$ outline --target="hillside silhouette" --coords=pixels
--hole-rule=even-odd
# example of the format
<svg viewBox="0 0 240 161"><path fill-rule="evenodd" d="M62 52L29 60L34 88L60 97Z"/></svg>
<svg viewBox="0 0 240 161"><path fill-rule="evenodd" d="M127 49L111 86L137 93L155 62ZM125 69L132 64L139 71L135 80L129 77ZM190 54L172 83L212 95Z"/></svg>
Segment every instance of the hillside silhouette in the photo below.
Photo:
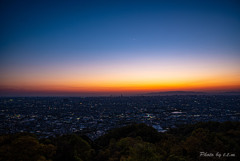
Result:
<svg viewBox="0 0 240 161"><path fill-rule="evenodd" d="M207 122L205 123L199 123L191 125L186 125L171 129L164 133L160 133L153 128L144 124L134 124L119 128L113 129L104 135L93 141L86 136L77 134L66 135L44 139L38 139L35 135L27 133L9 134L0 136L0 160L3 161L81 161L198 161L219 160L223 161L227 160L236 161L240 159L240 122L226 122L222 123L216 122Z"/></svg>

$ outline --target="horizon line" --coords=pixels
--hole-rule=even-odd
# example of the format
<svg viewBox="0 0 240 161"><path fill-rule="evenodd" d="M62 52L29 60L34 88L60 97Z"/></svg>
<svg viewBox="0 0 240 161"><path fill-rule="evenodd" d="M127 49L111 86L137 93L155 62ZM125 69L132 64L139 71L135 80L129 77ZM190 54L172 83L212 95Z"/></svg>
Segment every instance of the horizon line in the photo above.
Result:
<svg viewBox="0 0 240 161"><path fill-rule="evenodd" d="M42 92L37 91L19 92L10 92L6 93L2 91L0 91L0 97L110 97L129 96L155 96L174 95L240 95L240 89L235 89L237 90L213 90L209 91L197 90L175 90L155 91L149 91L135 92L131 91L113 92L99 92L101 91L95 92L66 92L62 91L62 92L51 91L45 92L47 91L40 91Z"/></svg>

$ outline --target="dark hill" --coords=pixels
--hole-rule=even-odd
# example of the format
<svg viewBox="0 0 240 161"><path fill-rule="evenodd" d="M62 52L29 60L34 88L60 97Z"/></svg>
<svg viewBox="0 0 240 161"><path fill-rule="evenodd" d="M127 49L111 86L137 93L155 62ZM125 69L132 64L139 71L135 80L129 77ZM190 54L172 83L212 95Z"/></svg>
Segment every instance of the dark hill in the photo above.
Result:
<svg viewBox="0 0 240 161"><path fill-rule="evenodd" d="M228 161L226 160L236 161L240 160L240 122L226 122L222 123L216 122L207 122L205 123L199 123L191 125L185 125L177 128L171 129L167 132L163 133L159 133L155 129L144 124L135 124L111 130L107 133L96 140L92 142L89 138L77 134L65 135L53 138L43 139L40 140L32 134L23 133L17 134L8 134L0 136L0 161L18 161L22 160L27 161L105 161L185 161Z"/></svg>
<svg viewBox="0 0 240 161"><path fill-rule="evenodd" d="M147 96L157 96L161 95L159 96L163 95L161 96L168 95L206 95L209 93L203 92L188 91L168 91L164 92L155 92L144 94Z"/></svg>
<svg viewBox="0 0 240 161"><path fill-rule="evenodd" d="M120 140L121 138L130 137L134 138L139 137L141 137L143 141L149 142L152 143L157 142L161 140L161 133L158 133L157 130L145 124L133 124L127 126L111 130L106 134L102 136L95 141L98 145L103 146L104 146L108 145L111 139Z"/></svg>

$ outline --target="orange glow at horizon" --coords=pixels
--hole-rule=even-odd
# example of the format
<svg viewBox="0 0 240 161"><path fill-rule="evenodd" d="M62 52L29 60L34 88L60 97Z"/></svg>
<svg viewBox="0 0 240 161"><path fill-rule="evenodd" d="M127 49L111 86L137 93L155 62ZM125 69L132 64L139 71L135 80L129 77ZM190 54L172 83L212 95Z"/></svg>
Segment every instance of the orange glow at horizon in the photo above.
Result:
<svg viewBox="0 0 240 161"><path fill-rule="evenodd" d="M42 92L46 91L61 92L145 92L183 90L198 90L202 91L211 90L236 90L240 89L240 77L238 59L233 59L229 60L223 58L219 60L212 59L189 58L167 59L163 60L157 57L155 57L150 59L144 58L136 60L120 61L114 61L110 63L100 62L96 62L85 65L80 65L77 63L72 62L71 65L67 64L65 65L60 63L53 66L49 65L40 68L36 67L29 68L28 66L22 68L18 68L0 71L0 89L24 91L38 91Z"/></svg>
<svg viewBox="0 0 240 161"><path fill-rule="evenodd" d="M214 91L215 90L233 90L240 89L240 84L236 80L226 79L217 79L210 80L193 80L189 81L185 80L175 81L168 80L160 81L134 81L121 81L115 82L111 81L87 82L67 81L63 82L59 81L41 82L32 82L32 84L23 82L18 85L5 85L5 87L11 87L11 89L16 89L26 91L38 91L42 92L46 91L46 92L50 91L59 92L152 92L163 91L186 90L198 90L203 91L210 90Z"/></svg>

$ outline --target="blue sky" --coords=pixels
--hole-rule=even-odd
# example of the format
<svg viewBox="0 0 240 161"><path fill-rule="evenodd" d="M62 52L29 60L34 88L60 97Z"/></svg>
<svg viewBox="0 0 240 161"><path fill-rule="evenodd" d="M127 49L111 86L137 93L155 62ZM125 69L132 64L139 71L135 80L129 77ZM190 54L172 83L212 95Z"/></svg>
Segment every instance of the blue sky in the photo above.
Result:
<svg viewBox="0 0 240 161"><path fill-rule="evenodd" d="M96 52L102 51L105 52L110 52L118 50L128 51L133 50L154 50L174 48L179 49L185 48L196 49L207 48L209 49L222 48L226 50L238 50L240 18L239 3L236 1L155 1L121 1L117 2L105 1L96 1L64 2L60 1L50 2L45 1L11 2L2 5L1 18L3 22L1 29L2 40L1 51L9 47L30 45L33 50L38 47L44 51L58 50Z"/></svg>

